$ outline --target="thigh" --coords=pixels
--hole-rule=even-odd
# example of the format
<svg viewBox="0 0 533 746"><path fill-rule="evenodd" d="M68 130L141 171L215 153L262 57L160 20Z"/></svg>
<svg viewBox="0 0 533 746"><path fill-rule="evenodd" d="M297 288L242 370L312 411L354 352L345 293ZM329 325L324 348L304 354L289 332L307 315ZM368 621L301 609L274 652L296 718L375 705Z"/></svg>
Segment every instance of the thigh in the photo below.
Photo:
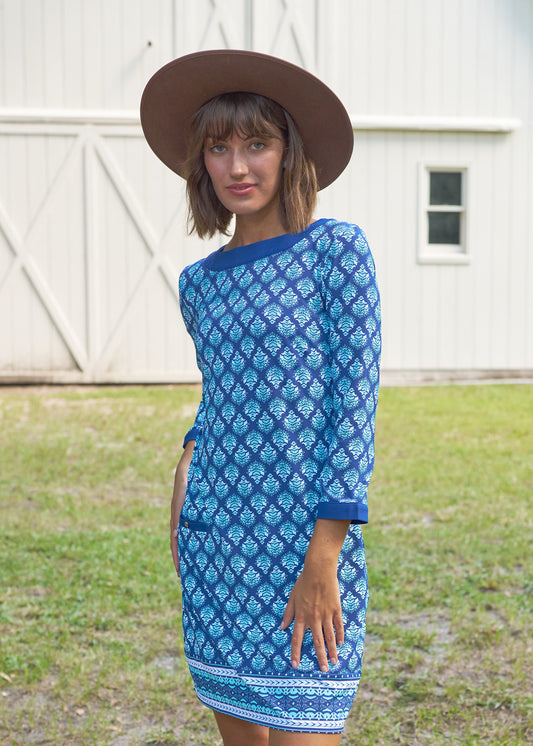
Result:
<svg viewBox="0 0 533 746"><path fill-rule="evenodd" d="M331 734L309 733L281 731L272 729L270 731L270 739L267 746L338 746L340 743L341 734Z"/></svg>
<svg viewBox="0 0 533 746"><path fill-rule="evenodd" d="M268 746L269 742L269 729L265 726L256 724L214 711L214 715L225 746Z"/></svg>

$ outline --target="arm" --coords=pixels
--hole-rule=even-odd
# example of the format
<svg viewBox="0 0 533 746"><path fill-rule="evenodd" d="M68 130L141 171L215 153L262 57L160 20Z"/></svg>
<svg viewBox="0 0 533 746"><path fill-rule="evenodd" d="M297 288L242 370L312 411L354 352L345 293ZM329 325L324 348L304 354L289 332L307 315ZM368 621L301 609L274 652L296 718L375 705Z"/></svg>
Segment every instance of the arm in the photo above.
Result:
<svg viewBox="0 0 533 746"><path fill-rule="evenodd" d="M337 646L343 643L344 635L337 570L338 558L350 523L367 523L367 491L374 460L373 438L379 379L380 331L379 295L376 283L374 265L364 234L357 227L344 224L339 226L320 271L321 289L323 305L329 324L328 338L331 380L330 389L333 407L328 435L328 456L318 480L321 492L315 527L306 555L303 570L292 589L282 622L282 629L286 629L294 618L291 655L292 665L296 668L300 662L302 641L306 628L311 628L318 661L322 671L328 671L327 653L332 664L337 660Z"/></svg>
<svg viewBox="0 0 533 746"><path fill-rule="evenodd" d="M374 264L364 233L355 226L340 224L321 268L322 299L328 322L328 341L331 379L330 388L333 408L328 436L328 453L324 467L318 478L321 494L317 517L331 519L348 519L353 523L368 523L367 491L374 464L374 440L375 418L378 397L381 342L379 293L376 281Z"/></svg>
<svg viewBox="0 0 533 746"><path fill-rule="evenodd" d="M179 567L178 547L176 533L179 523L180 515L185 501L187 488L189 470L196 441L202 431L205 412L204 402L202 397L192 426L186 434L183 443L184 450L176 468L171 506L170 523L170 545L175 568L178 575L180 574ZM196 293L194 283L190 281L195 268L191 266L183 270L179 279L179 298L183 319L188 332L194 343L196 335L197 317L195 306ZM197 355L198 366L201 372L200 362ZM198 262L195 267L200 267Z"/></svg>
<svg viewBox="0 0 533 746"><path fill-rule="evenodd" d="M189 439L185 445L184 450L176 469L175 476L173 494L171 503L170 526L170 545L175 568L179 577L179 563L176 533L182 508L185 500L187 484L188 473L193 453L195 441Z"/></svg>
<svg viewBox="0 0 533 746"><path fill-rule="evenodd" d="M302 641L306 630L311 629L315 649L320 669L324 672L328 672L328 654L332 664L337 663L337 645L342 645L344 641L344 633L337 572L338 557L350 524L350 520L337 520L317 519L306 555L303 570L291 591L280 628L285 629L294 621L291 650L291 664L296 669L300 663Z"/></svg>
<svg viewBox="0 0 533 746"><path fill-rule="evenodd" d="M170 528L170 543L172 555L176 571L179 577L179 570L178 551L176 537L176 533L182 508L185 501L189 470L197 437L201 433L205 410L202 398L198 409L194 423L185 436L183 446L184 450L176 469L174 483L173 495L171 505Z"/></svg>

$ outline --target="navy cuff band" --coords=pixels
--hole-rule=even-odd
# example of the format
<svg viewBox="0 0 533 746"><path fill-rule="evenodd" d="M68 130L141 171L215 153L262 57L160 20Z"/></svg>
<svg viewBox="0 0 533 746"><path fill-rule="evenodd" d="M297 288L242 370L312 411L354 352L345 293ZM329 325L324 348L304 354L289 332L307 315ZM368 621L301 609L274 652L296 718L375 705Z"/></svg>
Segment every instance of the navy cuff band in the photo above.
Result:
<svg viewBox="0 0 533 746"><path fill-rule="evenodd" d="M195 426L193 426L187 433L185 436L183 443L184 448L188 441L195 440L196 441L199 430L200 429Z"/></svg>
<svg viewBox="0 0 533 746"><path fill-rule="evenodd" d="M354 524L364 524L368 523L368 506L360 503L348 503L331 502L319 504L317 518L320 519L349 520Z"/></svg>

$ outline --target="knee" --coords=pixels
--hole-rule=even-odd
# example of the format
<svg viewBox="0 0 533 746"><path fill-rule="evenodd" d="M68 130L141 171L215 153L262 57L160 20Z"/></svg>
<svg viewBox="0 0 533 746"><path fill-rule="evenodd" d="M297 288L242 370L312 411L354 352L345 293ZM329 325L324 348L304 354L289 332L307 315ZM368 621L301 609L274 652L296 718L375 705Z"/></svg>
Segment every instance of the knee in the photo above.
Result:
<svg viewBox="0 0 533 746"><path fill-rule="evenodd" d="M269 742L269 729L265 726L260 725L229 716L218 712L214 712L215 717L223 742L223 746L268 746Z"/></svg>
<svg viewBox="0 0 533 746"><path fill-rule="evenodd" d="M268 746L269 742L268 736L264 737L262 733L254 737L251 733L243 740L239 738L236 740L224 740L223 742L224 746Z"/></svg>
<svg viewBox="0 0 533 746"><path fill-rule="evenodd" d="M257 729L251 728L246 729L246 733L235 733L224 737L223 742L224 746L268 746L269 740L268 729L262 728L259 725Z"/></svg>

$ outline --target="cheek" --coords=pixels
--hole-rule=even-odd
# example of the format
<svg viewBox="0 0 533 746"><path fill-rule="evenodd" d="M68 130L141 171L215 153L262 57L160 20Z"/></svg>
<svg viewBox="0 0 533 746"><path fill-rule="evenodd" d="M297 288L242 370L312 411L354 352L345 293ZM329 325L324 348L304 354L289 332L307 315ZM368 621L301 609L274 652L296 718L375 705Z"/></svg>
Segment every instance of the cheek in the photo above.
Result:
<svg viewBox="0 0 533 746"><path fill-rule="evenodd" d="M282 182L283 178L283 168L281 162L278 167L276 179L278 187L279 188Z"/></svg>
<svg viewBox="0 0 533 746"><path fill-rule="evenodd" d="M277 156L274 158L272 158L266 167L265 172L269 174L272 181L280 182L281 177L283 172L281 159Z"/></svg>
<svg viewBox="0 0 533 746"><path fill-rule="evenodd" d="M203 157L203 161L205 169L210 177L212 176L212 165L211 160L208 155L204 153Z"/></svg>
<svg viewBox="0 0 533 746"><path fill-rule="evenodd" d="M216 190L217 183L220 179L220 168L217 168L217 164L214 164L212 160L204 158L204 163L205 169L213 185Z"/></svg>

